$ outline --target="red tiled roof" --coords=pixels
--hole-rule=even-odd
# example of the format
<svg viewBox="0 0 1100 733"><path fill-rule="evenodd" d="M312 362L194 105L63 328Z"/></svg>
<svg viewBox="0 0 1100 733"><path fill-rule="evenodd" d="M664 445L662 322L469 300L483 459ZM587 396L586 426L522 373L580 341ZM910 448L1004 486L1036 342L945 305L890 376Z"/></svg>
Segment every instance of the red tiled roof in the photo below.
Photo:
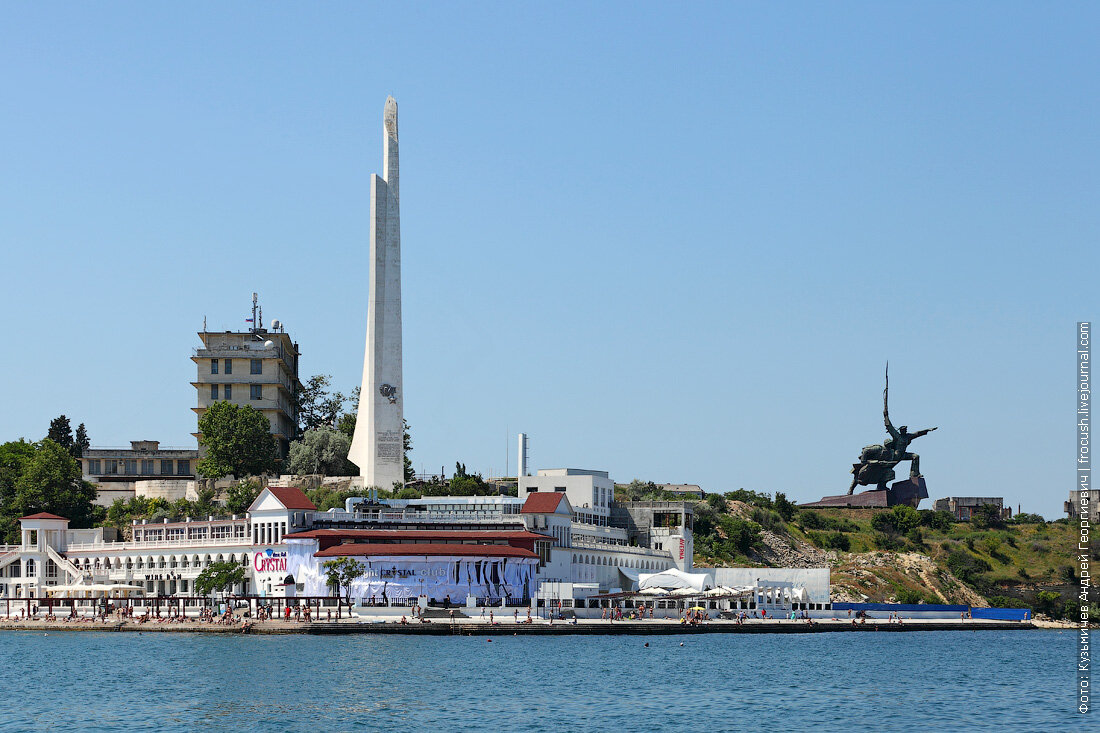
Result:
<svg viewBox="0 0 1100 733"><path fill-rule="evenodd" d="M290 539L347 539L370 540L480 540L484 541L493 540L550 540L550 536L524 531L513 530L503 531L479 530L454 530L340 529L319 529L285 534L284 537Z"/></svg>
<svg viewBox="0 0 1100 733"><path fill-rule="evenodd" d="M54 514L43 512L30 515L19 518L22 520L35 520L39 519L50 520L60 520L69 521L68 518L62 517Z"/></svg>
<svg viewBox="0 0 1100 733"><path fill-rule="evenodd" d="M565 498L565 494L560 492L535 492L529 494L521 510L522 513L555 513L560 505L561 500Z"/></svg>
<svg viewBox="0 0 1100 733"><path fill-rule="evenodd" d="M269 485L268 489L287 509L308 510L315 511L317 508L300 489L291 487L270 487Z"/></svg>
<svg viewBox="0 0 1100 733"><path fill-rule="evenodd" d="M375 544L349 543L334 546L318 552L313 556L321 558L351 556L357 557L364 556L474 556L497 557L538 558L534 552L522 548L500 545L474 545L429 543L421 544Z"/></svg>

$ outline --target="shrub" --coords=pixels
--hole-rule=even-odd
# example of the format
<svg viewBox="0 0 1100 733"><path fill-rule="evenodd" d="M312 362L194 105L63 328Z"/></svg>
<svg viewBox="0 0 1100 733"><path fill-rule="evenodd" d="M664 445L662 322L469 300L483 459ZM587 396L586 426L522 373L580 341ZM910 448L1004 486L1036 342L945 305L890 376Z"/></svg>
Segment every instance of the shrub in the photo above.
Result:
<svg viewBox="0 0 1100 733"><path fill-rule="evenodd" d="M877 549L888 551L894 551L902 549L904 545L902 539L895 534L880 532L875 532L872 537L873 543Z"/></svg>
<svg viewBox="0 0 1100 733"><path fill-rule="evenodd" d="M1001 608L1030 608L1030 605L1023 600L1019 598L1009 596L998 595L986 597L992 607Z"/></svg>
<svg viewBox="0 0 1100 733"><path fill-rule="evenodd" d="M874 530L881 533L894 533L897 529L893 519L893 515L889 512L878 512L872 518L871 525Z"/></svg>
<svg viewBox="0 0 1100 733"><path fill-rule="evenodd" d="M926 602L924 594L917 590L909 589L900 589L896 594L897 602L901 604L918 604Z"/></svg>
<svg viewBox="0 0 1100 733"><path fill-rule="evenodd" d="M850 539L844 534L838 531L830 533L823 538L824 545L826 548L838 550L846 552L850 550Z"/></svg>
<svg viewBox="0 0 1100 733"><path fill-rule="evenodd" d="M915 527L906 534L907 539L915 546L918 548L923 548L924 546L923 536L919 527Z"/></svg>
<svg viewBox="0 0 1100 733"><path fill-rule="evenodd" d="M719 494L712 493L706 496L706 501L717 513L725 513L728 509L728 504L726 498Z"/></svg>
<svg viewBox="0 0 1100 733"><path fill-rule="evenodd" d="M893 507L892 512L894 524L897 529L900 533L907 533L918 526L920 522L920 516L915 508L905 505L898 505Z"/></svg>
<svg viewBox="0 0 1100 733"><path fill-rule="evenodd" d="M749 490L742 489L735 491L725 493L724 497L729 500L740 501L750 505L770 509L774 506L770 495Z"/></svg>
<svg viewBox="0 0 1100 733"><path fill-rule="evenodd" d="M945 562L949 570L962 581L973 585L981 580L981 573L990 571L993 567L986 561L960 549L950 553Z"/></svg>
<svg viewBox="0 0 1100 733"><path fill-rule="evenodd" d="M763 546L759 525L742 519L727 515L722 515L719 520L719 524L726 535L726 539L718 541L719 546L728 544L727 549L735 549L742 554L747 555Z"/></svg>
<svg viewBox="0 0 1100 733"><path fill-rule="evenodd" d="M951 527L954 521L954 517L950 512L944 511L938 511L926 510L920 512L920 524L934 530L941 531L948 531Z"/></svg>
<svg viewBox="0 0 1100 733"><path fill-rule="evenodd" d="M798 521L804 529L813 530L826 528L826 523L825 518L817 512L810 510L802 510L798 516Z"/></svg>
<svg viewBox="0 0 1100 733"><path fill-rule="evenodd" d="M783 519L777 512L762 508L754 508L752 514L752 520L764 528L773 531L780 532L784 531Z"/></svg>

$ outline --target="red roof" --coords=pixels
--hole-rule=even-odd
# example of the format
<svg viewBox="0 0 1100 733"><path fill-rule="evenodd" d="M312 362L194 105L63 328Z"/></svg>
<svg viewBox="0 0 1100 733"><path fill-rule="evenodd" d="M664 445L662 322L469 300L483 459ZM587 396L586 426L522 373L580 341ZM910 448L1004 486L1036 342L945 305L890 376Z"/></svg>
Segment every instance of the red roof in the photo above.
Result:
<svg viewBox="0 0 1100 733"><path fill-rule="evenodd" d="M473 556L496 557L538 558L534 552L521 548L502 545L473 545L428 543L422 544L378 544L346 543L317 552L314 556L318 558L352 556L356 557L365 556Z"/></svg>
<svg viewBox="0 0 1100 733"><path fill-rule="evenodd" d="M534 492L529 494L521 511L523 513L534 513L547 514L556 512L565 494L560 492Z"/></svg>
<svg viewBox="0 0 1100 733"><path fill-rule="evenodd" d="M525 531L449 530L345 529L318 529L285 534L284 537L290 539L320 539L324 538L343 539L378 540L478 540L484 541L501 540L505 541L520 540L551 540L549 536Z"/></svg>
<svg viewBox="0 0 1100 733"><path fill-rule="evenodd" d="M316 511L316 507L300 489L291 487L270 487L269 485L268 490L288 509L309 510Z"/></svg>
<svg viewBox="0 0 1100 733"><path fill-rule="evenodd" d="M19 518L22 520L58 520L69 521L68 518L62 517L54 514L43 512L30 515Z"/></svg>

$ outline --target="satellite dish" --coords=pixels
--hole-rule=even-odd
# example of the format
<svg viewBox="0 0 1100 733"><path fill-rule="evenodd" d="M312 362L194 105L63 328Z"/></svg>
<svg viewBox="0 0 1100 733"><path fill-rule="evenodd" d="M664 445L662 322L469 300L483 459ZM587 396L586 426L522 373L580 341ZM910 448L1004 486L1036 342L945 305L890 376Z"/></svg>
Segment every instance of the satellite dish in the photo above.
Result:
<svg viewBox="0 0 1100 733"><path fill-rule="evenodd" d="M274 343L272 340L266 340L264 343L264 347L269 349L274 347Z"/></svg>
<svg viewBox="0 0 1100 733"><path fill-rule="evenodd" d="M282 325L281 323L282 322L277 319L276 319L272 321L272 328L276 331L280 329Z"/></svg>

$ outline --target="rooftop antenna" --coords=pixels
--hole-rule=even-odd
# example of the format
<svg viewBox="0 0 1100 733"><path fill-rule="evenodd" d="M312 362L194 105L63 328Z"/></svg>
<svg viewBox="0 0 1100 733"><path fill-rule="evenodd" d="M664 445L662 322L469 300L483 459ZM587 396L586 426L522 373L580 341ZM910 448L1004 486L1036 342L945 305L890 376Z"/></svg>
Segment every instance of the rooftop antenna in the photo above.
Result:
<svg viewBox="0 0 1100 733"><path fill-rule="evenodd" d="M257 327L258 294L253 291L252 298L252 318L248 320L252 323L251 332L255 334Z"/></svg>

